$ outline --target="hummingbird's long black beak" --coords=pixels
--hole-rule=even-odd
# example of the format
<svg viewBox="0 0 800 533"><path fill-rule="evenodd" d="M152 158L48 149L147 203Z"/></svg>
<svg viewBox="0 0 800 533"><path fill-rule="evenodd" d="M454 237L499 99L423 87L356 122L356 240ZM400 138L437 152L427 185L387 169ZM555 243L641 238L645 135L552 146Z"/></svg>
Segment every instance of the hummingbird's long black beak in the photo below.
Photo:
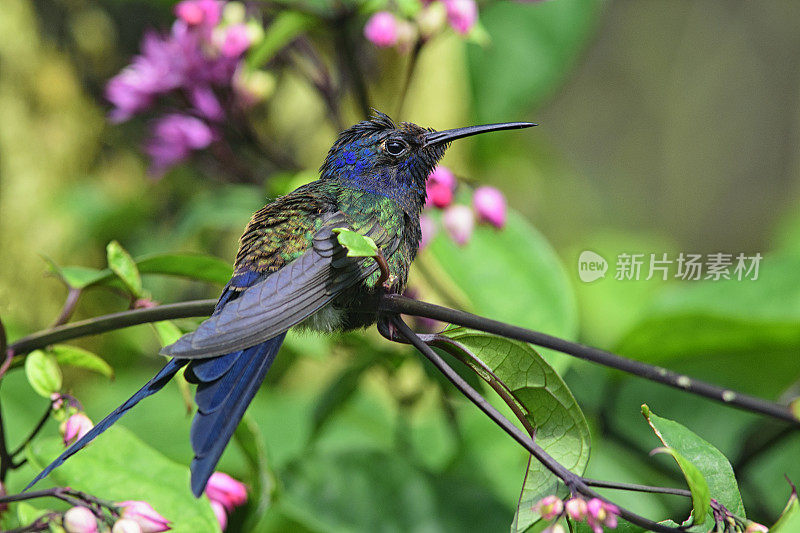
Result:
<svg viewBox="0 0 800 533"><path fill-rule="evenodd" d="M536 126L537 124L526 122L511 122L507 123L503 123L472 126L427 133L424 138L424 146L428 146L450 142L454 140L474 135L488 132L505 130L526 128Z"/></svg>

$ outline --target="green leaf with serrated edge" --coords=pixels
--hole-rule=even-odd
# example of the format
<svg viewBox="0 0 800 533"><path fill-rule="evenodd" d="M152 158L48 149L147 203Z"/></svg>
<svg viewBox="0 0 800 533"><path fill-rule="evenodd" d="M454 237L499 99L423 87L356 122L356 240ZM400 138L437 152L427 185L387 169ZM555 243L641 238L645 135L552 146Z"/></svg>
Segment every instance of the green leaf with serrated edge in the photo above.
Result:
<svg viewBox="0 0 800 533"><path fill-rule="evenodd" d="M659 417L650 411L647 405L642 405L642 413L660 441L666 446L678 452L698 469L708 484L710 495L735 515L743 519L745 518L745 511L732 467L726 457L712 445L682 425L674 421ZM702 529L706 530L713 527L713 517L709 514L702 526L698 525L698 531Z"/></svg>
<svg viewBox="0 0 800 533"><path fill-rule="evenodd" d="M420 285L435 277L436 286L447 287L446 292L455 297L444 299L445 305L572 340L577 335L578 317L574 293L561 260L544 237L518 213L509 209L506 227L499 231L487 225L479 225L466 245L458 246L442 231L438 232L429 245L416 259L414 268L424 272L425 276L420 276ZM571 359L552 351L543 349L539 351L559 373L563 373Z"/></svg>
<svg viewBox="0 0 800 533"><path fill-rule="evenodd" d="M246 59L247 66L254 69L263 66L273 58L277 52L313 25L315 21L312 17L296 11L286 10L280 12L267 28L260 42L248 52Z"/></svg>
<svg viewBox="0 0 800 533"><path fill-rule="evenodd" d="M111 241L107 246L107 259L109 267L122 281L131 293L136 297L142 296L142 286L141 277L135 262L128 252L116 241Z"/></svg>
<svg viewBox="0 0 800 533"><path fill-rule="evenodd" d="M800 531L800 505L797 494L793 486L792 491L788 502L779 519L769 530L772 533L795 533Z"/></svg>
<svg viewBox="0 0 800 533"><path fill-rule="evenodd" d="M223 285L227 283L233 272L232 267L229 263L216 257L202 254L178 253L171 253L146 256L135 260L140 274L155 274L179 276L202 281L206 281Z"/></svg>
<svg viewBox="0 0 800 533"><path fill-rule="evenodd" d="M71 345L57 344L50 347L47 351L55 356L56 362L61 365L78 367L93 371L109 378L114 378L114 373L113 368L105 361L97 355L89 351Z"/></svg>
<svg viewBox="0 0 800 533"><path fill-rule="evenodd" d="M666 453L670 455L674 458L682 472L692 495L692 504L693 502L692 516L694 524L702 524L705 519L706 513L710 505L710 495L708 485L700 470L674 449L667 447L661 447L653 450L651 453Z"/></svg>
<svg viewBox="0 0 800 533"><path fill-rule="evenodd" d="M187 466L172 461L139 439L136 435L118 424L110 428L91 444L54 470L50 476L57 485L71 487L111 501L142 500L151 504L155 510L171 521L172 533L220 532L219 527L207 498L194 499L189 486L189 470ZM63 451L63 443L58 437L35 440L26 450L28 460L38 471L49 463Z"/></svg>
<svg viewBox="0 0 800 533"><path fill-rule="evenodd" d="M353 231L346 228L336 228L332 231L337 234L337 241L348 250L347 257L375 257L378 253L378 249L373 239Z"/></svg>
<svg viewBox="0 0 800 533"><path fill-rule="evenodd" d="M252 531L255 525L269 509L272 505L276 486L276 475L272 470L268 459L266 445L257 425L251 416L246 413L235 430L233 439L247 460L248 466L253 474L251 478L253 482L250 494L254 497L258 498L255 513L248 514L247 523L243 526L242 531Z"/></svg>
<svg viewBox="0 0 800 533"><path fill-rule="evenodd" d="M590 447L590 434L584 415L566 385L560 377L534 349L525 343L463 328L446 330L443 334L457 344L441 343L436 345L459 358L485 380L494 379L492 375L503 384L536 432L536 443L565 467L579 475L583 473L588 462ZM517 532L524 531L541 518L531 507L542 497L559 492L559 479L537 461L530 459L517 510L511 530ZM477 363L462 350L465 347L483 363Z"/></svg>
<svg viewBox="0 0 800 533"><path fill-rule="evenodd" d="M25 372L28 380L33 389L40 395L49 399L52 394L60 391L62 384L62 374L54 356L46 353L41 350L36 350L27 355L25 362Z"/></svg>

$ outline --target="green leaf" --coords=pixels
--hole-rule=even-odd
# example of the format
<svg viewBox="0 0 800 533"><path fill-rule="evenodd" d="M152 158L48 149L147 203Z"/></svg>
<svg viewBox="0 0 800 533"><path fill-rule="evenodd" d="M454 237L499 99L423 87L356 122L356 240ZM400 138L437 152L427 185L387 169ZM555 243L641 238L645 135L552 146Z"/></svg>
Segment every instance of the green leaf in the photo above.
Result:
<svg viewBox="0 0 800 533"><path fill-rule="evenodd" d="M651 453L666 453L670 455L674 458L682 472L692 495L692 499L693 507L692 512L693 524L702 524L705 519L707 511L710 505L710 492L706 481L699 469L674 449L667 447L661 447L653 450Z"/></svg>
<svg viewBox="0 0 800 533"><path fill-rule="evenodd" d="M738 390L769 397L776 397L798 378L797 354L800 349L800 255L796 254L766 255L762 260L757 280L729 280L676 283L665 288L649 309L641 313L639 320L623 337L614 351L651 363L666 364L678 371L699 376L712 376L715 382L727 383ZM756 373L751 370L754 353L769 361L770 365L761 365Z"/></svg>
<svg viewBox="0 0 800 533"><path fill-rule="evenodd" d="M113 274L109 269L100 270L92 268L79 266L68 266L64 267L57 265L50 257L43 256L51 273L60 279L69 287L79 289L86 288L112 276Z"/></svg>
<svg viewBox="0 0 800 533"><path fill-rule="evenodd" d="M62 374L55 357L40 350L36 350L27 355L25 362L25 372L28 380L33 389L40 395L49 399L52 394L60 391L62 384Z"/></svg>
<svg viewBox="0 0 800 533"><path fill-rule="evenodd" d="M578 474L583 474L589 459L590 445L590 433L585 417L570 391L560 377L534 349L524 343L462 328L446 330L443 334L455 343L436 343L439 347L459 358L486 381L499 380L536 431L536 442L549 454L567 468ZM559 492L559 480L535 459L530 459L529 464L511 531L519 532L524 531L541 518L531 507L542 497ZM480 359L481 363L474 361L464 350L464 348Z"/></svg>
<svg viewBox="0 0 800 533"><path fill-rule="evenodd" d="M139 500L147 501L158 512L172 522L172 533L216 532L221 531L206 497L196 500L189 489L189 470L187 466L173 462L146 444L124 427L117 425L110 428L89 446L54 470L50 477L59 485L72 487L112 501ZM63 443L57 438L35 440L27 449L28 460L39 469L54 459L63 449Z"/></svg>
<svg viewBox="0 0 800 533"><path fill-rule="evenodd" d="M794 533L800 530L800 503L798 503L798 498L796 490L792 486L792 491L788 502L779 519L769 530L772 533Z"/></svg>
<svg viewBox="0 0 800 533"><path fill-rule="evenodd" d="M646 405L642 405L642 412L648 423L665 446L674 450L697 468L707 483L710 496L722 504L731 512L738 517L745 518L745 512L738 486L732 467L726 457L712 445L682 425L674 421L659 417L651 412ZM708 529L713 526L713 519L710 515L703 525Z"/></svg>
<svg viewBox="0 0 800 533"><path fill-rule="evenodd" d="M378 249L373 239L346 228L336 228L332 231L337 234L337 241L348 250L347 257L375 257L378 253Z"/></svg>
<svg viewBox="0 0 800 533"><path fill-rule="evenodd" d="M271 60L280 49L287 45L313 25L315 21L312 17L295 11L283 10L271 21L264 34L262 39L247 55L246 63L249 68L258 68L263 66Z"/></svg>
<svg viewBox="0 0 800 533"><path fill-rule="evenodd" d="M184 333L171 321L168 320L151 323L159 339L159 341L162 346L166 346L172 344L182 337Z"/></svg>
<svg viewBox="0 0 800 533"><path fill-rule="evenodd" d="M15 504L16 506L16 513L20 526L26 526L30 525L37 520L37 519L50 511L46 509L39 509L26 502L22 501Z"/></svg>
<svg viewBox="0 0 800 533"><path fill-rule="evenodd" d="M114 376L114 372L111 366L105 361L97 355L84 349L69 345L59 344L51 346L47 351L54 356L58 364L63 365L80 367L100 374L112 379Z"/></svg>
<svg viewBox="0 0 800 533"><path fill-rule="evenodd" d="M560 0L556 2L530 3L496 2L481 7L481 21L491 38L491 45L485 48L469 47L468 52L470 78L479 122L494 122L519 116L542 102L569 73L571 67L596 25L602 3L595 0Z"/></svg>
<svg viewBox="0 0 800 533"><path fill-rule="evenodd" d="M364 357L355 363L344 368L341 373L331 380L329 385L317 398L312 417L312 436L316 436L330 417L337 413L340 407L352 397L356 390L363 373L370 368L374 360L372 357Z"/></svg>
<svg viewBox="0 0 800 533"><path fill-rule="evenodd" d="M167 254L159 254L140 258L136 262L140 274L157 274L178 276L225 285L232 274L232 268L230 264L216 257L201 254L179 253L171 253Z"/></svg>
<svg viewBox="0 0 800 533"><path fill-rule="evenodd" d="M270 467L266 445L257 425L251 415L245 414L234 433L234 440L246 458L249 468L252 473L253 484L251 493L258 498L257 502L256 511L248 516L248 524L242 530L251 531L253 527L271 507L275 496L276 482L276 476Z"/></svg>
<svg viewBox="0 0 800 533"><path fill-rule="evenodd" d="M444 304L524 327L534 329L565 338L574 338L577 333L577 312L574 294L561 261L543 236L516 212L510 211L506 227L501 232L483 224L477 227L469 243L462 247L455 244L444 232L440 232L414 263L414 268L421 272L420 285L431 279L431 286L446 286L450 297L444 299ZM550 350L540 350L550 363L561 373L570 362L565 356L554 356Z"/></svg>
<svg viewBox="0 0 800 533"><path fill-rule="evenodd" d="M135 262L128 252L116 241L111 241L107 246L107 259L109 267L122 281L131 293L136 297L142 297L142 284L139 272Z"/></svg>

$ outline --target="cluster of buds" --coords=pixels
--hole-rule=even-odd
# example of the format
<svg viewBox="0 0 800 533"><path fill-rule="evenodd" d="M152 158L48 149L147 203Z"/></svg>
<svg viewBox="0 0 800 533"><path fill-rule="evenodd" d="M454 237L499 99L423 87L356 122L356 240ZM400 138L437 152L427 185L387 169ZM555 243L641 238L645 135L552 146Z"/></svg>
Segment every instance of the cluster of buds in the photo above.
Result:
<svg viewBox="0 0 800 533"><path fill-rule="evenodd" d="M119 517L114 523L111 529L111 533L158 533L170 530L169 521L157 512L147 503L143 501L127 501L115 504L119 511ZM97 533L101 531L108 531L92 510L83 506L75 506L66 511L63 516L62 523L64 530L68 533Z"/></svg>
<svg viewBox="0 0 800 533"><path fill-rule="evenodd" d="M543 498L534 505L533 509L546 521L554 521L566 515L575 522L581 522L585 521L594 533L603 533L603 527L611 529L617 528L618 522L617 517L619 513L619 508L598 498L593 498L587 501L577 496L571 498L565 502L553 494ZM542 532L558 533L564 530L560 524L553 524Z"/></svg>
<svg viewBox="0 0 800 533"><path fill-rule="evenodd" d="M167 35L149 32L143 38L140 55L106 85L106 97L114 106L109 117L112 122L124 122L137 115L154 110L159 102L166 103L169 97L188 102L188 108L179 112L170 112L157 118L152 125L151 136L145 147L151 159L151 173L158 176L174 165L185 159L194 151L206 148L219 137L221 125L232 107L246 107L267 96L275 82L265 72L246 70L243 60L245 52L263 37L263 28L253 19L247 19L245 5L239 2L224 2L220 0L183 0L175 6L176 21Z"/></svg>
<svg viewBox="0 0 800 533"><path fill-rule="evenodd" d="M402 52L406 52L410 50L418 39L427 40L445 28L448 24L453 30L462 35L469 34L477 22L478 14L478 7L475 0L426 0L415 15L410 19L388 11L380 11L372 15L368 20L364 28L364 34L367 39L378 47L395 47Z"/></svg>
<svg viewBox="0 0 800 533"><path fill-rule="evenodd" d="M51 411L56 419L61 421L59 428L65 446L71 445L88 433L94 426L90 418L82 411L82 407L78 401L72 396L59 393L54 393L50 396L51 404Z"/></svg>
<svg viewBox="0 0 800 533"><path fill-rule="evenodd" d="M429 175L426 187L427 198L426 209L443 209L442 224L449 235L457 244L463 245L468 242L473 232L476 221L489 224L499 229L503 228L506 221L507 209L504 195L497 188L486 186L480 186L472 192L472 206L454 204L455 193L458 183L452 172L446 166L440 165ZM422 239L420 244L421 248L428 244L437 231L436 222L427 214L423 214L421 218Z"/></svg>
<svg viewBox="0 0 800 533"><path fill-rule="evenodd" d="M227 474L220 472L215 472L210 477L206 487L205 492L210 501L211 506L222 530L226 529L228 517L228 513L232 512L235 508L244 504L247 500L247 487Z"/></svg>

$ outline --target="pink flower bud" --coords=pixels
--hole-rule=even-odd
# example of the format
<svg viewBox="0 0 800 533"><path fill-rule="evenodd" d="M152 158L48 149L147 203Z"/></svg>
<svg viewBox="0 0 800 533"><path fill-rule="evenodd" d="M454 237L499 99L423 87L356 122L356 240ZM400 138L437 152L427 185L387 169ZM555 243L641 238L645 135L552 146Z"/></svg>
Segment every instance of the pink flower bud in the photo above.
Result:
<svg viewBox="0 0 800 533"><path fill-rule="evenodd" d="M434 206L438 208L446 208L452 203L454 195L453 190L449 187L440 183L429 181L426 185L426 206Z"/></svg>
<svg viewBox="0 0 800 533"><path fill-rule="evenodd" d="M551 525L544 529L541 533L566 533L565 529L561 524L557 523Z"/></svg>
<svg viewBox="0 0 800 533"><path fill-rule="evenodd" d="M475 0L443 0L446 9L448 20L452 28L457 32L463 35L468 33L476 23L478 14L478 9Z"/></svg>
<svg viewBox="0 0 800 533"><path fill-rule="evenodd" d="M421 233L422 234L419 246L420 250L427 246L434 237L438 229L434 220L430 216L423 214L420 218Z"/></svg>
<svg viewBox="0 0 800 533"><path fill-rule="evenodd" d="M443 219L443 224L446 230L453 240L459 245L465 245L469 240L473 231L475 222L473 212L469 207L461 205L452 205L444 212Z"/></svg>
<svg viewBox="0 0 800 533"><path fill-rule="evenodd" d="M115 522L111 530L111 533L142 533L142 529L138 523L130 519L120 519Z"/></svg>
<svg viewBox="0 0 800 533"><path fill-rule="evenodd" d="M85 507L79 506L71 508L65 512L63 519L63 526L67 533L98 533L98 528L97 521L92 511Z"/></svg>
<svg viewBox="0 0 800 533"><path fill-rule="evenodd" d="M237 58L249 48L251 42L248 30L246 24L235 24L227 28L221 48L221 52L225 57L232 58Z"/></svg>
<svg viewBox="0 0 800 533"><path fill-rule="evenodd" d="M574 497L565 502L565 509L570 518L576 521L581 521L587 516L587 505L586 501L578 497Z"/></svg>
<svg viewBox="0 0 800 533"><path fill-rule="evenodd" d="M449 168L439 164L431 173L428 177L428 183L434 183L441 184L448 187L453 190L457 187L457 180L455 176Z"/></svg>
<svg viewBox="0 0 800 533"><path fill-rule="evenodd" d="M215 472L210 477L206 487L205 492L211 501L216 501L223 505L229 511L236 507L243 505L247 500L247 486L223 472Z"/></svg>
<svg viewBox="0 0 800 533"><path fill-rule="evenodd" d="M170 530L169 521L153 509L149 503L142 501L125 501L115 504L121 508L121 518L129 519L137 523L141 527L142 533L158 533Z"/></svg>
<svg viewBox="0 0 800 533"><path fill-rule="evenodd" d="M501 191L496 188L487 186L478 187L474 192L473 197L473 205L480 221L485 221L498 228L502 228L505 224L506 220L507 211L505 198Z"/></svg>
<svg viewBox="0 0 800 533"><path fill-rule="evenodd" d="M768 533L768 528L761 524L754 522L749 522L744 532L745 533Z"/></svg>
<svg viewBox="0 0 800 533"><path fill-rule="evenodd" d="M430 38L444 28L447 22L446 7L439 1L429 3L422 8L415 18L421 35L426 38Z"/></svg>
<svg viewBox="0 0 800 533"><path fill-rule="evenodd" d="M80 412L70 416L61 424L59 428L62 435L65 446L69 445L81 438L93 428L93 423L84 413Z"/></svg>
<svg viewBox="0 0 800 533"><path fill-rule="evenodd" d="M563 501L555 495L551 495L543 498L533 506L533 510L539 513L544 520L552 520L561 515L564 509Z"/></svg>
<svg viewBox="0 0 800 533"><path fill-rule="evenodd" d="M219 524L222 531L226 530L227 522L227 512L224 506L219 502L212 499L210 502L212 510Z"/></svg>
<svg viewBox="0 0 800 533"><path fill-rule="evenodd" d="M221 4L216 0L185 0L175 5L174 12L176 16L190 26L195 26L202 25L208 27L216 26L219 22L221 17Z"/></svg>
<svg viewBox="0 0 800 533"><path fill-rule="evenodd" d="M617 516L619 513L619 509L616 505L604 502L598 498L592 498L587 504L587 522L594 532L602 532L603 525L609 528L616 528L617 524Z"/></svg>
<svg viewBox="0 0 800 533"><path fill-rule="evenodd" d="M366 38L378 47L390 47L396 44L398 36L397 31L398 21L392 13L385 11L380 11L371 16L364 27L364 34Z"/></svg>
<svg viewBox="0 0 800 533"><path fill-rule="evenodd" d="M55 392L50 395L51 405L51 409L54 411L60 410L64 405L64 399L60 393Z"/></svg>

